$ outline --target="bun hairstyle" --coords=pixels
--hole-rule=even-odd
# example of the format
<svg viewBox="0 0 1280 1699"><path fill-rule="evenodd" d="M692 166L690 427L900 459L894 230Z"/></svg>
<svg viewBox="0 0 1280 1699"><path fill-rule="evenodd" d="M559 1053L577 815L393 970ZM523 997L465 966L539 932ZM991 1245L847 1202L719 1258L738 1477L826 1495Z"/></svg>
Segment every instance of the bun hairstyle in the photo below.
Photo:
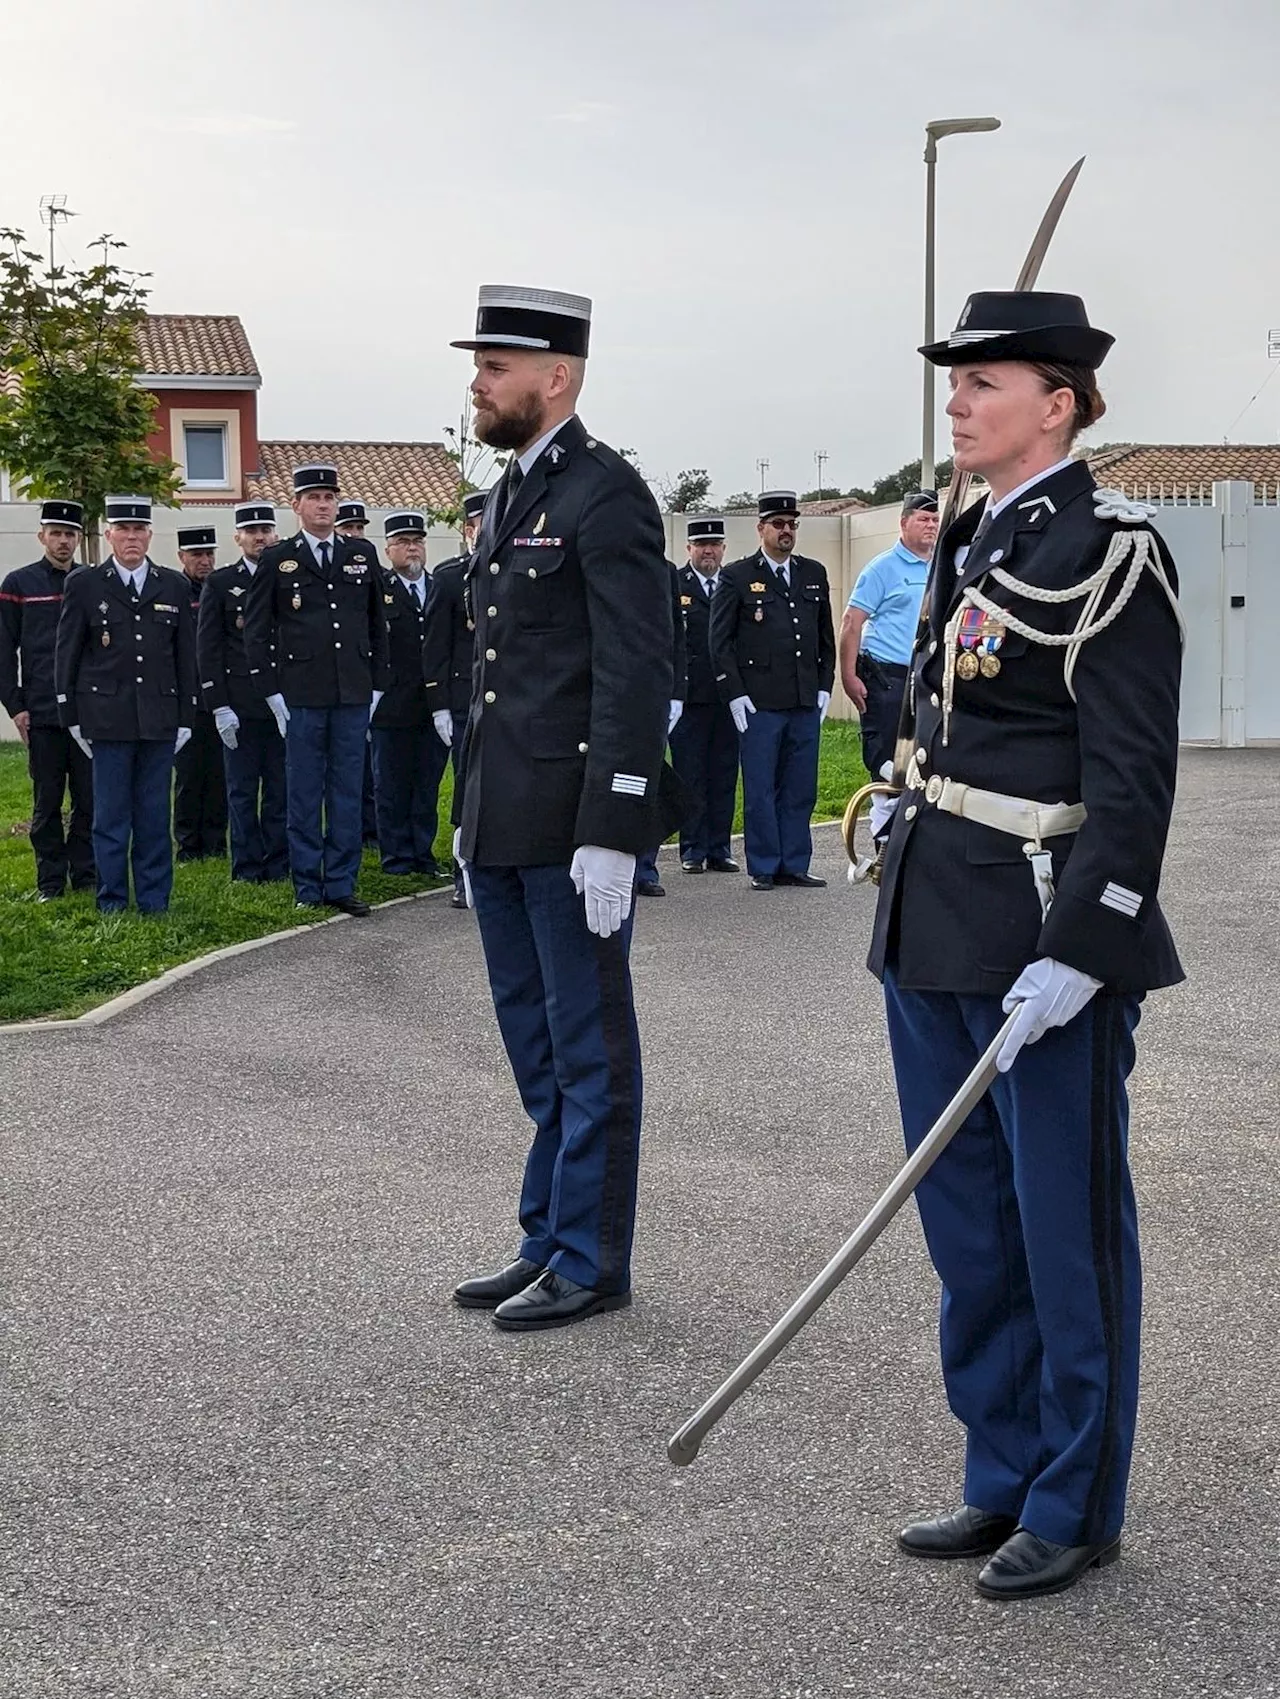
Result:
<svg viewBox="0 0 1280 1699"><path fill-rule="evenodd" d="M1070 389L1074 398L1074 414L1070 427L1070 440L1074 441L1078 434L1100 421L1106 411L1106 404L1097 386L1096 375L1091 368L1071 363L1030 362L1031 368L1044 385L1046 395L1060 389Z"/></svg>

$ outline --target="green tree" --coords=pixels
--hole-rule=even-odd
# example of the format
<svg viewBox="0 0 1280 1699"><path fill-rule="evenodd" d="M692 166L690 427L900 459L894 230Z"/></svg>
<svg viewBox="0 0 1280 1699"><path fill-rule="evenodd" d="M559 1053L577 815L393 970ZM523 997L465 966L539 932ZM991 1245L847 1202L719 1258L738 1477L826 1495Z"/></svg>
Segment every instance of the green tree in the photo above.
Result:
<svg viewBox="0 0 1280 1699"><path fill-rule="evenodd" d="M823 487L803 492L798 498L801 502L834 500L843 498L846 492L836 487Z"/></svg>
<svg viewBox="0 0 1280 1699"><path fill-rule="evenodd" d="M743 491L727 497L722 506L725 513L754 512L757 508L757 496L749 491Z"/></svg>
<svg viewBox="0 0 1280 1699"><path fill-rule="evenodd" d="M658 492L661 503L665 510L672 513L697 513L707 511L711 480L709 473L704 469L685 469L673 480L664 479L659 481Z"/></svg>
<svg viewBox="0 0 1280 1699"><path fill-rule="evenodd" d="M869 489L854 487L844 493L875 507L902 500L906 495L919 490L922 462L918 458L902 466L898 471L881 478ZM953 471L953 461L949 458L936 464L934 488L943 489L950 483Z"/></svg>
<svg viewBox="0 0 1280 1699"><path fill-rule="evenodd" d="M28 247L23 232L7 228L0 235L0 365L15 382L0 395L0 462L33 499L64 495L84 503L86 558L97 560L99 527L108 493L135 493L167 505L182 487L182 473L170 457L154 455L147 446L157 406L155 396L137 387L139 328L145 316L145 274L126 272L112 258L125 245L105 235L91 245L102 257L86 268L56 266Z"/></svg>

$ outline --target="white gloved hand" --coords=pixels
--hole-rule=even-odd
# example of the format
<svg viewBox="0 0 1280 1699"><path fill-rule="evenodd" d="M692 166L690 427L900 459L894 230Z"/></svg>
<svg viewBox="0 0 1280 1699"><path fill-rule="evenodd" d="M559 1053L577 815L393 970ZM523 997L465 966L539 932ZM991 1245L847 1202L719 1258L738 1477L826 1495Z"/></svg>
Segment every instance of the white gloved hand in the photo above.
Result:
<svg viewBox="0 0 1280 1699"><path fill-rule="evenodd" d="M240 725L239 718L230 706L222 706L214 710L215 727L225 746L229 749L235 750L238 745L237 733Z"/></svg>
<svg viewBox="0 0 1280 1699"><path fill-rule="evenodd" d="M278 730L282 738L286 737L286 727L291 717L283 695L279 693L275 693L266 697L266 704L275 718Z"/></svg>
<svg viewBox="0 0 1280 1699"><path fill-rule="evenodd" d="M1083 1010L1102 985L1101 981L1052 958L1041 958L1026 968L1003 1000L1002 1008L1007 1015L1017 1010L1017 1018L997 1057L997 1067L1001 1073L1008 1072L1024 1044L1036 1043L1048 1029L1066 1025Z"/></svg>
<svg viewBox="0 0 1280 1699"><path fill-rule="evenodd" d="M820 725L825 719L828 711L831 698L831 693L824 690L819 690L817 700L817 705L820 715Z"/></svg>
<svg viewBox="0 0 1280 1699"><path fill-rule="evenodd" d="M745 734L747 728L748 716L756 712L756 706L748 694L731 700L729 706L736 728L740 734Z"/></svg>
<svg viewBox="0 0 1280 1699"><path fill-rule="evenodd" d="M371 723L384 694L382 690L374 689L372 692L371 703L369 713L369 719Z"/></svg>
<svg viewBox="0 0 1280 1699"><path fill-rule="evenodd" d="M683 702L674 699L669 702L668 737L681 717L684 706Z"/></svg>
<svg viewBox="0 0 1280 1699"><path fill-rule="evenodd" d="M188 727L179 727L176 735L174 749L175 756L182 750L192 737L192 729Z"/></svg>
<svg viewBox="0 0 1280 1699"><path fill-rule="evenodd" d="M888 831L901 799L901 795L887 796L878 793L871 796L869 812L869 824L872 837L878 839L884 837Z"/></svg>
<svg viewBox="0 0 1280 1699"><path fill-rule="evenodd" d="M452 713L448 710L440 710L432 714L432 722L437 735L447 748L452 747L454 726Z"/></svg>
<svg viewBox="0 0 1280 1699"><path fill-rule="evenodd" d="M76 725L69 728L69 734L81 749L87 758L92 759L91 741L83 737L80 726Z"/></svg>
<svg viewBox="0 0 1280 1699"><path fill-rule="evenodd" d="M636 859L634 855L598 846L580 846L571 858L570 875L575 888L585 899L586 922L590 931L605 939L620 929L632 906Z"/></svg>
<svg viewBox="0 0 1280 1699"><path fill-rule="evenodd" d="M454 829L452 844L452 854L461 871L467 908L473 910L475 906L472 888L469 873L469 863L460 855L461 833L461 827Z"/></svg>

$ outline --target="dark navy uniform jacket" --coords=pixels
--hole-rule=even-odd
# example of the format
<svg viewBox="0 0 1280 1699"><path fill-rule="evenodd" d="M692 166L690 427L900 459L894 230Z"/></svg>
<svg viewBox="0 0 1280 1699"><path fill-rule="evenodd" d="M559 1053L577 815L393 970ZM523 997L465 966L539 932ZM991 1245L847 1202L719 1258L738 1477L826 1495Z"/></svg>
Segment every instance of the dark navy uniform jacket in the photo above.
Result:
<svg viewBox="0 0 1280 1699"><path fill-rule="evenodd" d="M716 685L723 702L749 695L757 709L777 711L816 707L818 692L833 690L836 648L827 574L821 562L793 553L788 564L789 588L785 587L767 557L761 552L723 566L711 611L709 644Z"/></svg>
<svg viewBox="0 0 1280 1699"><path fill-rule="evenodd" d="M194 579L184 571L183 576L186 582L193 625L197 634L197 670L199 674L199 642L198 636L200 611L208 585L212 577L212 573L203 581ZM205 700L203 688L203 674L200 674L201 683L197 695L197 712L211 716L211 709Z"/></svg>
<svg viewBox="0 0 1280 1699"><path fill-rule="evenodd" d="M0 701L11 716L28 711L33 726L53 728L59 725L55 685L55 639L68 571L55 568L45 558L8 573L0 587Z"/></svg>
<svg viewBox="0 0 1280 1699"><path fill-rule="evenodd" d="M709 640L711 604L704 587L707 581L688 564L678 571L678 592L686 640L687 662L687 692L685 700L688 705L706 705L719 703L721 699L711 662Z"/></svg>
<svg viewBox="0 0 1280 1699"><path fill-rule="evenodd" d="M382 571L375 547L365 539L334 535L327 579L305 536L300 533L263 551L245 599L245 645L253 681L263 698L279 692L288 705L315 708L369 704L373 690L387 688L388 642L384 611Z"/></svg>
<svg viewBox="0 0 1280 1699"><path fill-rule="evenodd" d="M389 639L389 670L386 691L371 721L375 728L399 728L422 727L430 721L430 711L423 676L423 640L425 628L425 612L403 578L392 570L384 569L382 576L383 604ZM430 590L425 574L421 582L424 595Z"/></svg>
<svg viewBox="0 0 1280 1699"><path fill-rule="evenodd" d="M461 828L462 858L490 865L545 865L571 861L575 848L589 843L637 855L664 838L679 818L679 807L667 805L680 788L663 759L674 680L671 574L658 507L642 478L626 460L589 435L576 417L565 423L522 481L505 516L500 515L505 477L489 499L468 571L468 598L476 625L473 694L455 789L454 819Z"/></svg>
<svg viewBox="0 0 1280 1699"><path fill-rule="evenodd" d="M1004 588L988 575L995 565L1031 586L1053 591L1079 584L1097 572L1117 531L1150 532L1151 527L1097 516L1093 477L1081 461L1044 480L998 516L958 576L953 565L956 549L974 537L981 504L960 515L943 536L934 591L912 665L916 713L916 764L922 778L947 777L990 791L1044 803L1085 803L1089 816L1078 833L1051 840L1056 897L1045 921L1019 839L935 809L921 790L907 791L896 810L887 846L869 966L880 977L890 965L903 988L1002 995L1030 961L1050 956L1102 981L1110 989L1133 993L1173 983L1184 977L1156 895L1175 788L1181 655L1180 622L1155 576L1146 569L1118 618L1079 649L1072 699L1064 680L1064 652L1008 630L999 649L997 676L956 680L948 743L944 743L941 705L945 628L964 588L979 582L987 596L1042 632L1073 630L1083 602L1045 603ZM1098 612L1111 607L1126 577L1121 566ZM1171 561L1159 544L1170 582L1177 589Z"/></svg>
<svg viewBox="0 0 1280 1699"><path fill-rule="evenodd" d="M465 581L471 557L464 555L443 562L432 571L429 587L422 658L429 713L449 710L455 718L455 736L460 739L471 696L474 649L474 627L466 604Z"/></svg>
<svg viewBox="0 0 1280 1699"><path fill-rule="evenodd" d="M110 559L105 564L81 568L67 578L56 640L55 667L59 717L63 727L79 726L86 740L158 741L175 736L179 727L194 728L197 700L195 634L188 580L183 573L147 562L148 571L136 602Z"/></svg>
<svg viewBox="0 0 1280 1699"><path fill-rule="evenodd" d="M672 659L673 679L671 701L687 702L688 684L688 643L683 614L682 598L679 571L674 562L668 561L671 590L673 636Z"/></svg>
<svg viewBox="0 0 1280 1699"><path fill-rule="evenodd" d="M197 620L197 659L204 706L209 710L230 706L241 720L260 720L272 718L262 695L251 680L244 635L248 591L254 576L242 558L238 563L215 569L204 583Z"/></svg>

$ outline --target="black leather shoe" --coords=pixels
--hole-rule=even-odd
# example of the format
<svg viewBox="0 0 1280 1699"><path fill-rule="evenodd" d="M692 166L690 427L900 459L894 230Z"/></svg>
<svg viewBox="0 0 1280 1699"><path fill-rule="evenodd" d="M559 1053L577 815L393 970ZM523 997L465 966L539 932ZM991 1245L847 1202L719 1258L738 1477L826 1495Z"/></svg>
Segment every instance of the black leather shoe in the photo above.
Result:
<svg viewBox="0 0 1280 1699"><path fill-rule="evenodd" d="M977 1591L985 1598L996 1600L1016 1600L1053 1594L1069 1589L1089 1568L1106 1566L1120 1558L1121 1545L1119 1536L1108 1542L1076 1546L1066 1546L1042 1539L1024 1528L1018 1527L980 1572L977 1581Z"/></svg>
<svg viewBox="0 0 1280 1699"><path fill-rule="evenodd" d="M356 918L366 917L372 912L369 904L353 895L345 898L330 898L324 899L327 906Z"/></svg>
<svg viewBox="0 0 1280 1699"><path fill-rule="evenodd" d="M774 890L776 882L774 876L751 876L750 881L750 887L757 891L765 891Z"/></svg>
<svg viewBox="0 0 1280 1699"><path fill-rule="evenodd" d="M455 890L451 896L451 907L457 910L465 910L468 908L465 892Z"/></svg>
<svg viewBox="0 0 1280 1699"><path fill-rule="evenodd" d="M807 888L820 888L826 886L826 880L809 874L798 874L779 872L775 877L775 884L781 886Z"/></svg>
<svg viewBox="0 0 1280 1699"><path fill-rule="evenodd" d="M544 1270L530 1286L498 1306L494 1313L494 1321L499 1328L510 1331L531 1331L568 1325L598 1314L630 1306L632 1300L630 1291L606 1293L580 1286L552 1270Z"/></svg>
<svg viewBox="0 0 1280 1699"><path fill-rule="evenodd" d="M689 874L702 874L706 870L702 861L689 860L681 863L682 872Z"/></svg>
<svg viewBox="0 0 1280 1699"><path fill-rule="evenodd" d="M662 897L666 895L665 888L658 880L638 881L635 888L637 895L652 897Z"/></svg>
<svg viewBox="0 0 1280 1699"><path fill-rule="evenodd" d="M454 1300L460 1307L491 1309L521 1292L533 1282L542 1271L539 1265L526 1259L519 1258L491 1276L479 1277L463 1281L454 1290Z"/></svg>
<svg viewBox="0 0 1280 1699"><path fill-rule="evenodd" d="M998 1550L1015 1530L1017 1524L1014 1515L994 1514L965 1504L958 1511L909 1525L898 1534L898 1545L904 1551L915 1556L936 1559L960 1559L987 1555Z"/></svg>
<svg viewBox="0 0 1280 1699"><path fill-rule="evenodd" d="M715 873L735 874L740 871L738 864L730 858L714 858L707 861L708 870Z"/></svg>

